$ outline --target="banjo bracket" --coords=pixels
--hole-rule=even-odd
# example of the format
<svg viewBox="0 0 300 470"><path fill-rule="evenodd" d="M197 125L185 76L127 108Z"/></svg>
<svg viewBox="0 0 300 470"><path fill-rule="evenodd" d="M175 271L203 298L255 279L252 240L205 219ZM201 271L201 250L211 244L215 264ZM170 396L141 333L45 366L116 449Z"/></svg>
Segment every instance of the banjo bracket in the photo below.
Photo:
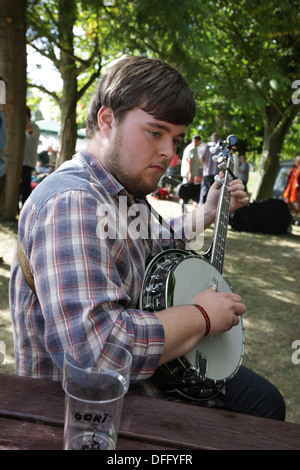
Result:
<svg viewBox="0 0 300 470"><path fill-rule="evenodd" d="M206 379L207 363L207 357L203 354L197 349L196 354L196 368L198 376L204 380Z"/></svg>

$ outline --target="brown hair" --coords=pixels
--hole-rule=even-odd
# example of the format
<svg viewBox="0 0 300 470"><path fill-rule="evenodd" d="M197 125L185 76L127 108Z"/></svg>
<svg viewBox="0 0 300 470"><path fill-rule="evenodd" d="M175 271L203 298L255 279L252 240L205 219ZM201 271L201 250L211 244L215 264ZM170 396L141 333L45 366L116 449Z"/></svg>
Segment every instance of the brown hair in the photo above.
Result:
<svg viewBox="0 0 300 470"><path fill-rule="evenodd" d="M159 59L132 56L121 60L109 68L94 92L86 118L86 135L90 139L98 128L97 115L102 105L111 108L117 121L121 121L126 112L136 107L140 107L144 111L153 115L156 119L179 125L190 125L195 117L195 99L185 79L179 71Z"/></svg>

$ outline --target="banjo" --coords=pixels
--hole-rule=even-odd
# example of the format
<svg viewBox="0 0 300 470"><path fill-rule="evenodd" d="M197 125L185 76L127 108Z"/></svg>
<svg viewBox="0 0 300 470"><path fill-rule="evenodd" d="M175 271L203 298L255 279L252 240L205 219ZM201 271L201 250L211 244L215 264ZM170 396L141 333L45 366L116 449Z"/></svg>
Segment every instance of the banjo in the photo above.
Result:
<svg viewBox="0 0 300 470"><path fill-rule="evenodd" d="M140 309L153 312L179 305L189 304L192 298L198 293L214 285L219 292L233 292L232 288L223 274L223 268L228 224L229 218L230 196L228 185L231 180L235 178L233 171L234 163L231 149L237 142L235 135L230 135L225 141L219 141L217 145L211 149L211 153L219 152L212 157L218 164L219 169L224 171L224 179L217 177L222 185L219 200L212 241L206 253L201 256L194 252L177 249L166 250L154 257L147 266L143 282L139 303ZM168 394L194 401L206 400L218 394L227 381L235 375L241 365L244 355L245 336L242 317L239 317L239 324L228 331L216 336L203 337L193 349L187 354L158 367L152 378L159 388Z"/></svg>

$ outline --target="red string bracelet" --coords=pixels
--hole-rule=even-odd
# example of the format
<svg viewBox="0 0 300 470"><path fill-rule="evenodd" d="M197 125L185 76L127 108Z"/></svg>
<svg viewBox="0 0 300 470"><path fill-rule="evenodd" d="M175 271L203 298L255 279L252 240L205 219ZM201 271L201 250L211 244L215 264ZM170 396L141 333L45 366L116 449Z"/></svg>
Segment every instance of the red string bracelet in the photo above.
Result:
<svg viewBox="0 0 300 470"><path fill-rule="evenodd" d="M206 328L204 336L207 336L209 334L211 326L210 320L208 315L206 311L201 306L197 304L193 304L202 314L205 320L206 326Z"/></svg>

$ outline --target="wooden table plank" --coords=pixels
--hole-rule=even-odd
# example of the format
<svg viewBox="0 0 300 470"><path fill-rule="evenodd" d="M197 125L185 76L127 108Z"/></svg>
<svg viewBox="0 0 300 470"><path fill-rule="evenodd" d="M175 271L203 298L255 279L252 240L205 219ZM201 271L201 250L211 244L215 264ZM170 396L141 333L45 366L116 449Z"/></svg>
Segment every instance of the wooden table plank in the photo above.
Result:
<svg viewBox="0 0 300 470"><path fill-rule="evenodd" d="M61 450L63 446L63 428L55 426L47 425L12 419L0 418L0 429L6 432L1 432L0 439L0 450Z"/></svg>
<svg viewBox="0 0 300 470"><path fill-rule="evenodd" d="M29 441L27 449L47 449L48 443L45 441L39 442L39 428L44 429L42 424L37 426L25 420L35 421L36 423L46 423L46 431L51 428L55 439L49 448L61 449L63 444L64 404L64 391L59 383L23 377L17 377L8 375L0 374L0 415L16 418L14 419L5 419L3 422L7 428L6 437L4 441L0 439L0 448L18 447L25 448L25 442L18 438L18 430L20 430L20 422L24 428L24 423L28 424L28 435L33 436ZM134 437L129 439L120 433L118 437L117 446L117 450L149 450L154 448L152 443L143 442L139 434L137 441ZM172 449L173 447L167 444L161 444L158 442L155 449L162 450ZM9 430L13 431L10 435Z"/></svg>
<svg viewBox="0 0 300 470"><path fill-rule="evenodd" d="M0 374L0 413L3 415L8 414L12 414L17 417L21 418L32 417L37 421L45 423L63 424L64 418L64 392L60 383L24 377L17 377L13 375Z"/></svg>
<svg viewBox="0 0 300 470"><path fill-rule="evenodd" d="M0 450L63 450L63 428L61 427L50 425L45 425L14 419L4 418L0 418L0 430L5 431L0 433ZM153 445L151 444L133 440L123 439L118 437L117 446L117 450L153 450ZM158 445L155 450L167 450L171 447Z"/></svg>
<svg viewBox="0 0 300 470"><path fill-rule="evenodd" d="M122 425L122 432L126 433L135 429L136 433L153 442L172 442L175 449L217 449L221 450L252 449L300 449L300 425L255 417L225 411L185 404L177 404L160 400L155 400L155 406L151 407L151 400L144 397L139 397L138 404L135 403L134 397L128 396L124 403Z"/></svg>
<svg viewBox="0 0 300 470"><path fill-rule="evenodd" d="M118 443L118 449L175 449L180 450L203 449L222 449L226 450L237 449L300 449L300 426L292 423L286 423L197 406L135 396L128 394L125 398L121 420ZM60 428L59 434L62 430L64 419L64 393L60 383L50 382L37 379L23 378L0 374L0 417L24 421L35 421L40 425ZM47 436L48 428L44 428L44 435ZM47 441L45 436L45 446Z"/></svg>

